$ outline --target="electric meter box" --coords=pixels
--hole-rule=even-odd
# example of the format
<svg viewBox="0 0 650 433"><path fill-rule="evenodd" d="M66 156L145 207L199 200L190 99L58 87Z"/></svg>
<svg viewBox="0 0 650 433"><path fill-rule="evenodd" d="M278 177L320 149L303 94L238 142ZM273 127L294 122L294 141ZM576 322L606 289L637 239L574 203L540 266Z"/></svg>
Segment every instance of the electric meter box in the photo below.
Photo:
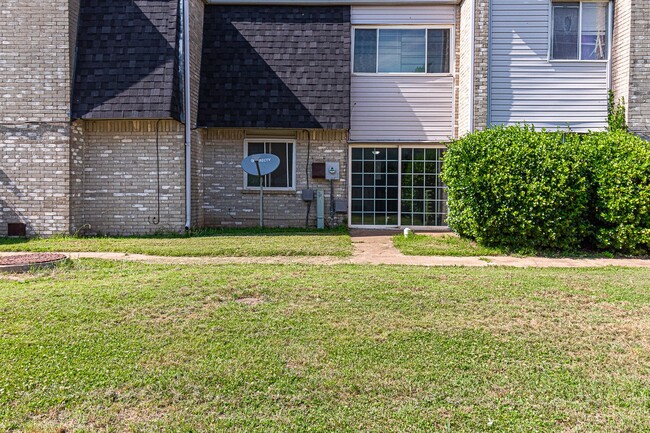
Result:
<svg viewBox="0 0 650 433"><path fill-rule="evenodd" d="M327 180L339 180L340 178L340 172L339 163L337 162L326 162L325 165L326 165L325 170L325 175Z"/></svg>

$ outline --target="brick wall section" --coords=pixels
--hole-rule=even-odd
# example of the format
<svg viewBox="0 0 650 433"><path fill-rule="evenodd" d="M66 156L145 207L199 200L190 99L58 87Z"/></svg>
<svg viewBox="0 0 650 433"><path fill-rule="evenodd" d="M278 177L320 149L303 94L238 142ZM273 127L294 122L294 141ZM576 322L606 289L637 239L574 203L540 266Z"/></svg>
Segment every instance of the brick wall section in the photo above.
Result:
<svg viewBox="0 0 650 433"><path fill-rule="evenodd" d="M475 0L476 4L475 9L475 48L474 79L474 128L478 130L487 128L488 114L488 68L489 46L489 0Z"/></svg>
<svg viewBox="0 0 650 433"><path fill-rule="evenodd" d="M68 122L70 89L69 36L68 5L67 0L55 0L44 2L27 2L23 0L3 0L0 6L0 44L2 48L0 55L0 123L33 122Z"/></svg>
<svg viewBox="0 0 650 433"><path fill-rule="evenodd" d="M457 41L458 51L458 80L459 86L457 103L458 121L458 136L461 136L470 131L470 126L471 70L471 28L472 24L471 19L472 0L464 0L460 6L458 14L459 18L459 22L458 26L460 35Z"/></svg>
<svg viewBox="0 0 650 433"><path fill-rule="evenodd" d="M630 57L631 17L631 0L616 0L614 7L614 25L612 55L612 89L617 101L624 97L626 106L629 101L629 75Z"/></svg>
<svg viewBox="0 0 650 433"><path fill-rule="evenodd" d="M191 123L192 129L196 127L199 94L202 53L204 10L205 6L203 0L190 0L190 34L191 86ZM202 226L204 223L203 208L201 204L204 192L202 171L204 162L203 159L203 132L199 130L192 131L192 173L191 177L192 189L192 226Z"/></svg>
<svg viewBox="0 0 650 433"><path fill-rule="evenodd" d="M206 131L204 176L205 192L203 203L206 225L211 227L236 226L256 226L259 222L259 195L257 191L245 191L243 187L244 175L240 165L244 155L244 140L248 133L249 139L251 131L210 129ZM300 191L308 186L306 170L308 139L306 131L293 131L283 137L297 137L296 158L296 191L286 192L267 192L265 196L265 224L269 226L304 226L307 209L307 204L302 201ZM341 181L335 181L335 199L347 199L347 131L339 130L331 131L311 130L310 162L338 161L341 168ZM329 216L330 191L329 182L323 179L309 179L311 188L325 191L325 215L327 224ZM311 210L310 225L316 225L316 203L314 202ZM347 215L337 215L336 223L340 224ZM262 137L258 130L255 137ZM311 174L311 163L307 169ZM266 138L273 138L270 132Z"/></svg>
<svg viewBox="0 0 650 433"><path fill-rule="evenodd" d="M3 0L0 6L0 134L0 235L7 235L7 223L19 222L26 223L28 235L46 235L68 232L69 227L69 145L70 45L68 0L54 0L46 2L26 2L22 0Z"/></svg>
<svg viewBox="0 0 650 433"><path fill-rule="evenodd" d="M7 223L26 223L28 235L39 235L46 236L67 232L69 225L69 126L64 124L55 125L41 124L11 126L0 125L0 236L7 236Z"/></svg>
<svg viewBox="0 0 650 433"><path fill-rule="evenodd" d="M629 97L628 108L628 119L631 130L646 135L650 134L650 2L646 0L632 0L632 5L630 49Z"/></svg>
<svg viewBox="0 0 650 433"><path fill-rule="evenodd" d="M152 224L157 216L158 196L156 154L156 121L91 121L75 122L75 130L73 134L71 175L73 188L74 231L95 234L127 235L174 231L181 232L184 228L184 164L183 125L175 121L168 120L159 122L160 178L161 185L160 202L160 224Z"/></svg>

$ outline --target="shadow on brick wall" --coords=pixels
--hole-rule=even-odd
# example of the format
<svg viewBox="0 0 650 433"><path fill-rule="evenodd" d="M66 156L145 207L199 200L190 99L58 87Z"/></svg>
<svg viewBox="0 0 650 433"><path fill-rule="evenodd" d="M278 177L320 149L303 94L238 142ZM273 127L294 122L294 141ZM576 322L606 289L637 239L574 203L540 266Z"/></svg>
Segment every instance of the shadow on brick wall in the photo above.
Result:
<svg viewBox="0 0 650 433"><path fill-rule="evenodd" d="M0 171L0 236L7 236L8 223L28 223L28 234L30 230L28 222L24 217L17 209L16 206L11 197L20 197L21 191L13 182L1 168Z"/></svg>

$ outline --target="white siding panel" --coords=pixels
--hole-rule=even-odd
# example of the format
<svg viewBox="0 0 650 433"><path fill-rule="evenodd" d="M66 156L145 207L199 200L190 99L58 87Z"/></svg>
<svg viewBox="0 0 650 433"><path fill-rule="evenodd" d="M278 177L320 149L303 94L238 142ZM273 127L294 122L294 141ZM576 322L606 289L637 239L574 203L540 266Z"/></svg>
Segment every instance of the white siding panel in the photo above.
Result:
<svg viewBox="0 0 650 433"><path fill-rule="evenodd" d="M531 123L540 128L556 129L569 127L578 132L605 129L607 119L607 76L608 64L604 62L568 62L548 61L549 19L549 0L493 0L491 13L490 84L490 124L502 124Z"/></svg>
<svg viewBox="0 0 650 433"><path fill-rule="evenodd" d="M453 110L453 77L381 75L352 76L351 89L351 141L408 141L412 142L427 141L448 141L453 134L454 115Z"/></svg>
<svg viewBox="0 0 650 433"><path fill-rule="evenodd" d="M451 25L455 24L455 6L440 6L442 5L418 6L411 5L409 6L354 6L351 9L351 21L353 25L372 24L436 24L447 24Z"/></svg>

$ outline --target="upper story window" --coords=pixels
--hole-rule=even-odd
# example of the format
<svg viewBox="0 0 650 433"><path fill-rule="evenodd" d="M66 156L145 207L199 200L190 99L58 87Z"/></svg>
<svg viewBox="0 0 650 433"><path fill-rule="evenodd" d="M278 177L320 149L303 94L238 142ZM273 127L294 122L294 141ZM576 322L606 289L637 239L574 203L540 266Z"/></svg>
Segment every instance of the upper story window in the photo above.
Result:
<svg viewBox="0 0 650 433"><path fill-rule="evenodd" d="M355 28L354 33L354 45L353 72L358 73L419 73L438 74L450 72L450 29L418 28Z"/></svg>
<svg viewBox="0 0 650 433"><path fill-rule="evenodd" d="M607 2L557 2L552 5L553 16L552 21L552 44L551 59L562 60L608 60L608 17L609 7Z"/></svg>

